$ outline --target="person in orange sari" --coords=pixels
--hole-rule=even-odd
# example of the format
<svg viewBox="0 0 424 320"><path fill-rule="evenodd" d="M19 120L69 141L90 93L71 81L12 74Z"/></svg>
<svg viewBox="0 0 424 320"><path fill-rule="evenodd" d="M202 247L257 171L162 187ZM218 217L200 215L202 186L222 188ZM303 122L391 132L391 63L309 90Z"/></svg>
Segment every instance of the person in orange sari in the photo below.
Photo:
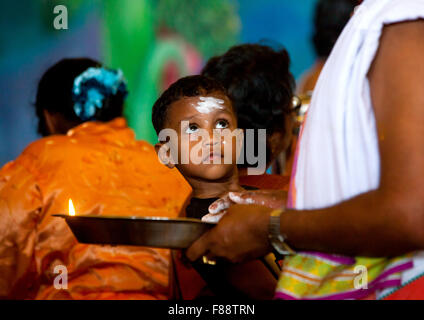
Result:
<svg viewBox="0 0 424 320"><path fill-rule="evenodd" d="M65 221L51 214L68 213L68 201L72 198L77 214L92 214L122 216L156 216L177 217L191 191L190 187L176 170L170 170L161 165L152 146L146 142L135 140L135 135L121 116L126 95L126 86L121 72L103 68L98 62L88 59L67 59L59 62L46 72L39 83L35 107L39 120L39 132L45 137L30 144L16 160L5 165L0 171L0 298L9 299L168 299L168 284L169 250L143 247L99 245L90 245L78 243Z"/></svg>

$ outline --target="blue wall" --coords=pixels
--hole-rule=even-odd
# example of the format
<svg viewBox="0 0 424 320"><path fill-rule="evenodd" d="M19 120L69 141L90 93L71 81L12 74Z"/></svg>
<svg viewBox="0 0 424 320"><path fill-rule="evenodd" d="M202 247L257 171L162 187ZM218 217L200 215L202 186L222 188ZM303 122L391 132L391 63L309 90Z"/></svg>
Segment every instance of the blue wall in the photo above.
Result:
<svg viewBox="0 0 424 320"><path fill-rule="evenodd" d="M312 26L312 18L315 5L318 0L239 0L239 12L242 23L241 42L257 42L263 40L270 40L284 46L289 51L292 61L292 71L297 79L312 63L315 58L311 42Z"/></svg>
<svg viewBox="0 0 424 320"><path fill-rule="evenodd" d="M51 28L51 13L47 11L46 17L45 1L22 0L24 1L0 1L0 166L13 159L32 141L38 138L36 131L36 120L33 107L37 83L43 72L50 66L61 58L66 57L86 56L101 60L103 56L101 39L102 25L101 4L96 0L79 2L79 10L70 13L69 30L56 31ZM317 0L229 0L235 2L242 25L240 37L240 42L257 42L264 40L269 44L277 43L287 48L291 56L293 72L297 78L313 63L314 56L310 40L313 8Z"/></svg>
<svg viewBox="0 0 424 320"><path fill-rule="evenodd" d="M29 143L39 137L36 132L37 122L33 106L38 81L45 70L60 59L66 57L86 56L100 59L100 46L98 42L91 40L99 38L99 18L91 6L75 15L69 22L69 29L57 31L47 25L43 18L41 4L45 1L25 1L0 1L0 8L0 108L0 166L13 159L22 152Z"/></svg>

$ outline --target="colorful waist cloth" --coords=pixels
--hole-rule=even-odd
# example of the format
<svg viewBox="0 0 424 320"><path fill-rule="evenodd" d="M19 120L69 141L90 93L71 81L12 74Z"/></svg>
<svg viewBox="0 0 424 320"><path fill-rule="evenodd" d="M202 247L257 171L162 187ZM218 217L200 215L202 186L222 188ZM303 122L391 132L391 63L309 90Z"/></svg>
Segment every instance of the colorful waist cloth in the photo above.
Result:
<svg viewBox="0 0 424 320"><path fill-rule="evenodd" d="M413 267L413 263L411 259L412 254L390 259L384 258L370 258L358 257L354 258L336 255L312 252L302 252L292 256L286 257L283 263L281 275L278 282L275 298L280 299L294 300L299 299L315 300L346 299L361 299L371 294L376 291L390 287L396 287L401 285L401 273L404 271Z"/></svg>

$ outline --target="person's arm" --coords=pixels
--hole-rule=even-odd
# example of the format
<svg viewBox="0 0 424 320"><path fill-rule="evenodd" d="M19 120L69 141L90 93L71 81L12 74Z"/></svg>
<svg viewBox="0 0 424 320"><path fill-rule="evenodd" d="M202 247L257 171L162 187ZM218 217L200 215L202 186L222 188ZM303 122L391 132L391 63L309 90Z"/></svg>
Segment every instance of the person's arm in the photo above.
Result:
<svg viewBox="0 0 424 320"><path fill-rule="evenodd" d="M294 215L283 215L281 222L282 228L299 248L305 248L349 254L390 256L404 253L411 250L424 248L424 92L424 20L419 20L386 26L381 37L380 47L368 75L378 131L381 166L380 187L375 191L366 193L332 208L316 211L314 215L307 212L300 212ZM302 230L291 226L302 225Z"/></svg>
<svg viewBox="0 0 424 320"><path fill-rule="evenodd" d="M329 208L319 210L303 211L290 210L281 216L281 230L287 237L288 243L298 250L313 250L350 255L377 256L392 256L424 248L424 40L424 20L418 20L386 26L381 37L380 47L368 75L378 131L381 166L380 185L377 190L368 192ZM232 261L241 261L262 255L269 250L267 236L270 209L257 206L248 206L236 205L230 208L217 226L197 241L187 252L188 258L193 260L205 251L209 251L209 256L213 255L226 258Z"/></svg>

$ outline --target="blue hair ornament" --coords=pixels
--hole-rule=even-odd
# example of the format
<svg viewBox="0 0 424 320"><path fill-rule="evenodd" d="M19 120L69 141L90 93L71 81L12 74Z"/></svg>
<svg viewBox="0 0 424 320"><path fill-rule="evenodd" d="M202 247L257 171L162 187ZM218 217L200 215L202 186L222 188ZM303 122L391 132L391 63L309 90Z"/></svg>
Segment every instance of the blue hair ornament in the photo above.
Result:
<svg viewBox="0 0 424 320"><path fill-rule="evenodd" d="M93 120L97 110L104 107L103 102L106 97L119 93L123 94L124 99L128 93L126 83L121 70L111 70L103 68L92 68L94 67L88 69L74 79L73 92L74 110L76 114L82 121Z"/></svg>

